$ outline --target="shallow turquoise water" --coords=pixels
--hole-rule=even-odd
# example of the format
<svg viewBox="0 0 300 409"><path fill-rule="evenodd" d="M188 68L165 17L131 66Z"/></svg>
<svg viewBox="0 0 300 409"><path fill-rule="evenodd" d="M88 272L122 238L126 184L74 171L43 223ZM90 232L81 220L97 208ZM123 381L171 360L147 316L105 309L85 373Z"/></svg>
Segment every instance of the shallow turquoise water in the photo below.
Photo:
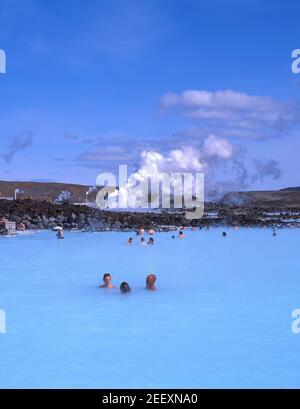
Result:
<svg viewBox="0 0 300 409"><path fill-rule="evenodd" d="M258 387L300 387L300 336L291 332L291 312L300 306L299 230L280 230L275 238L269 229L251 229L227 230L228 238L221 238L220 228L208 231L188 231L184 240L171 240L172 233L156 234L156 246L124 245L129 233L65 233L66 240L57 240L51 231L0 239L0 308L6 311L7 332L0 335L0 387ZM117 289L105 290L97 288L104 272L110 272L116 285L125 279L133 288L131 295L121 295ZM159 292L148 292L144 290L145 275L149 273L157 273Z"/></svg>

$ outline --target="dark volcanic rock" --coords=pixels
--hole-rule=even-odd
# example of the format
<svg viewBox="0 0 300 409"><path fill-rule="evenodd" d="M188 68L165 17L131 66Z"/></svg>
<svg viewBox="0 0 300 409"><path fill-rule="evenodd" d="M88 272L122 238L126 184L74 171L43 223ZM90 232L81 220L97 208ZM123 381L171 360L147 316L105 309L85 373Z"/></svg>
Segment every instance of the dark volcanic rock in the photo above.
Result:
<svg viewBox="0 0 300 409"><path fill-rule="evenodd" d="M37 201L27 199L23 200L11 201L0 200L0 216L15 221L18 225L21 221L29 229L52 229L59 224L66 229L80 229L85 231L128 230L148 229L153 228L160 231L166 231L182 227L192 227L197 228L222 225L227 226L300 226L300 214L298 209L276 209L276 207L267 207L253 206L248 208L244 206L209 203L205 206L205 213L202 219L187 220L182 212L157 212L153 213L104 211L80 205L67 204L55 205L45 201Z"/></svg>

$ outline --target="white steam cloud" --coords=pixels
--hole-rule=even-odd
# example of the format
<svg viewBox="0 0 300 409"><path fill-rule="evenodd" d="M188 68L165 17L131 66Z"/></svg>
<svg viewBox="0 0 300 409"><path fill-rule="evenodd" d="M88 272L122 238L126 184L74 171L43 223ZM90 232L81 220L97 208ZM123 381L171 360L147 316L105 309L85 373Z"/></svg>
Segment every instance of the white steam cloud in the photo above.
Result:
<svg viewBox="0 0 300 409"><path fill-rule="evenodd" d="M131 196L135 197L139 196L141 205L146 208L149 201L148 192L145 188L148 184L149 178L151 181L151 185L157 186L162 181L166 174L176 177L185 173L194 173L214 174L214 168L225 162L233 161L236 154L236 151L231 143L225 139L211 134L205 139L201 148L197 148L190 146L172 150L166 154L152 150L148 151L144 150L141 154L140 167L136 172L129 176L126 184L119 187L119 191L110 194L110 201L107 203L109 207L116 207L117 205L115 200L118 195L123 197L127 196L129 201ZM186 188L193 192L195 188L194 180L184 181ZM205 183L208 191L216 191L216 187L209 183L209 179L205 179ZM162 194L169 194L169 192L162 190ZM168 189L168 185L160 187Z"/></svg>
<svg viewBox="0 0 300 409"><path fill-rule="evenodd" d="M227 140L223 138L217 137L211 134L212 135L209 135L207 139L205 139L203 146L203 151L204 157L209 158L218 158L224 160L228 160L232 158L234 154L234 148L232 144Z"/></svg>

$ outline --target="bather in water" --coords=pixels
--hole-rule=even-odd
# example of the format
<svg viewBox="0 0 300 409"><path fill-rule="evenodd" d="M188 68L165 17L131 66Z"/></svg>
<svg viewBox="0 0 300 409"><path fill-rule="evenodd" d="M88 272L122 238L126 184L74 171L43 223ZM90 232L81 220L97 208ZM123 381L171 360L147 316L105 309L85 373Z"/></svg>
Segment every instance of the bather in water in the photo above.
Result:
<svg viewBox="0 0 300 409"><path fill-rule="evenodd" d="M58 239L64 239L64 233L62 228L60 229L58 229L56 235Z"/></svg>
<svg viewBox="0 0 300 409"><path fill-rule="evenodd" d="M122 294L123 294L131 292L131 289L128 283L126 282L122 282L120 286L120 290Z"/></svg>
<svg viewBox="0 0 300 409"><path fill-rule="evenodd" d="M183 231L179 231L179 233L178 237L181 239L183 239L185 237Z"/></svg>
<svg viewBox="0 0 300 409"><path fill-rule="evenodd" d="M156 280L156 276L155 274L151 274L146 277L146 289L152 291L156 290L155 284Z"/></svg>
<svg viewBox="0 0 300 409"><path fill-rule="evenodd" d="M150 237L147 243L149 245L154 245L155 241L154 243L154 238Z"/></svg>
<svg viewBox="0 0 300 409"><path fill-rule="evenodd" d="M116 287L112 284L111 279L111 275L109 273L105 273L103 276L103 280L104 284L103 285L99 285L99 288L108 288L110 289Z"/></svg>
<svg viewBox="0 0 300 409"><path fill-rule="evenodd" d="M19 223L18 227L17 225L17 230L20 231L25 231L26 229L26 228L25 224L21 222L22 223Z"/></svg>

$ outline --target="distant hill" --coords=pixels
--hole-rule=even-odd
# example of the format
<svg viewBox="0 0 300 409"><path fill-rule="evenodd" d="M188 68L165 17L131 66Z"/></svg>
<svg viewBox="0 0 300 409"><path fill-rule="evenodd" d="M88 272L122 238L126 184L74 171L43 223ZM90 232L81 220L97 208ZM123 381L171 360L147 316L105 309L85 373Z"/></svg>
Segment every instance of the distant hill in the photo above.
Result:
<svg viewBox="0 0 300 409"><path fill-rule="evenodd" d="M276 191L256 191L234 192L228 193L224 195L220 203L224 205L234 205L242 207L261 207L268 208L266 207L289 208L300 208L300 188L289 188Z"/></svg>
<svg viewBox="0 0 300 409"><path fill-rule="evenodd" d="M287 188L282 189L279 191L300 191L300 187L289 187Z"/></svg>
<svg viewBox="0 0 300 409"><path fill-rule="evenodd" d="M86 198L86 193L90 187L86 185L70 184L63 183L45 182L28 182L6 181L0 181L0 197L13 197L15 189L20 189L23 193L18 194L18 198L29 198L37 200L44 200L53 202L58 196L62 191L69 191L71 194L70 202L74 203L81 203L85 202ZM96 193L92 192L87 196L90 201L94 200Z"/></svg>
<svg viewBox="0 0 300 409"><path fill-rule="evenodd" d="M86 193L89 189L88 185L71 184L48 182L28 182L6 181L0 181L0 197L14 197L14 189L20 189L24 192L18 195L19 198L30 198L36 200L44 200L53 202L63 190L71 193L70 201L73 203L84 203L86 199ZM234 192L226 193L219 203L226 206L230 205L244 207L267 207L290 208L300 208L300 187L292 187L275 191L254 191ZM88 196L88 201L94 201L96 196L96 192L91 192Z"/></svg>

